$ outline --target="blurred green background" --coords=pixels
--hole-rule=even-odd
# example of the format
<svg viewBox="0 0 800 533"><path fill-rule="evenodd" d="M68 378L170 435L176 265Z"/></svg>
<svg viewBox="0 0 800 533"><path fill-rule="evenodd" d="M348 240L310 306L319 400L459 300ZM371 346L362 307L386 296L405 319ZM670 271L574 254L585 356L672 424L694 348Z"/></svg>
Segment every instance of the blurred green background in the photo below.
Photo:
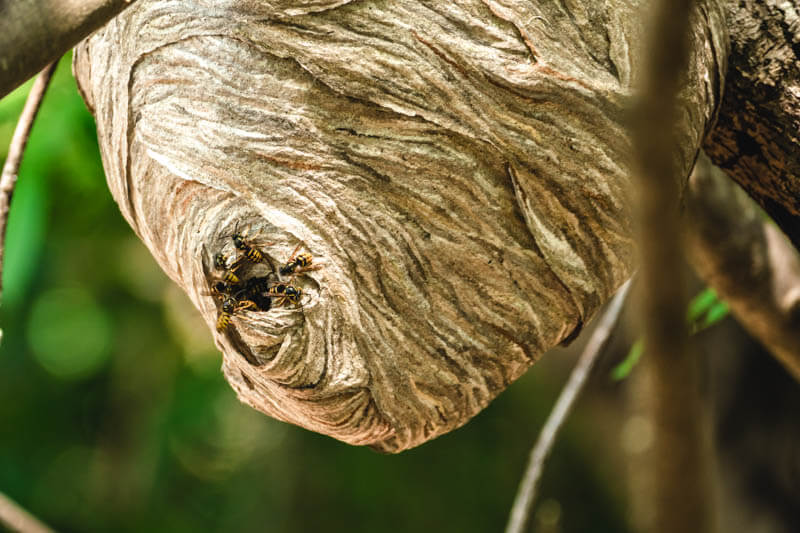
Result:
<svg viewBox="0 0 800 533"><path fill-rule="evenodd" d="M396 531L485 532L503 530L531 445L574 361L574 351L549 354L466 427L395 457L352 446L271 419L240 404L220 373L221 355L212 344L211 335L188 299L166 278L122 218L106 187L93 121L78 94L65 57L46 96L24 159L10 215L0 322L0 490L59 531ZM626 503L619 460L608 450L619 447L618 431L621 417L613 400L621 387L603 374L597 378L567 425L546 468L531 530L539 532L625 532ZM16 121L31 83L0 101L0 160L4 159Z"/></svg>

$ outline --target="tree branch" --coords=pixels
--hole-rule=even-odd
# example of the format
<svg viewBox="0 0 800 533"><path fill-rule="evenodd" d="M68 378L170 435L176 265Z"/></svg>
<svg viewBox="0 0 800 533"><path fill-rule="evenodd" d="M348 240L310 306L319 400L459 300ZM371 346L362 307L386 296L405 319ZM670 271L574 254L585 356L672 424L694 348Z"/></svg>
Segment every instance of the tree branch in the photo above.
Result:
<svg viewBox="0 0 800 533"><path fill-rule="evenodd" d="M12 531L23 533L53 533L53 530L44 524L5 495L0 492L0 523Z"/></svg>
<svg viewBox="0 0 800 533"><path fill-rule="evenodd" d="M650 413L655 427L654 461L650 465L655 484L651 530L655 532L708 532L712 521L710 487L706 474L708 462L701 417L701 407L694 360L691 356L685 324L686 285L679 206L680 189L685 177L678 150L679 141L675 134L676 128L679 82L684 72L690 69L688 31L695 3L691 0L656 2L649 46L649 61L635 118L635 141L639 163L640 191L640 248L642 256L642 305L652 404ZM714 13L714 2L702 2L695 12Z"/></svg>
<svg viewBox="0 0 800 533"><path fill-rule="evenodd" d="M11 202L18 175L19 169L32 126L47 88L57 65L57 61L49 65L42 71L31 89L19 119L9 147L9 151L0 176L0 296L2 293L2 277L4 261L6 230Z"/></svg>
<svg viewBox="0 0 800 533"><path fill-rule="evenodd" d="M800 254L774 225L764 220L754 202L718 168L714 167L706 157L701 156L691 178L687 196L688 242L692 262L697 271L720 295L730 306L742 325L768 349L796 379L800 380Z"/></svg>
<svg viewBox="0 0 800 533"><path fill-rule="evenodd" d="M63 0L35 0L20 2L0 2L0 98L9 93L51 62L55 61L84 38L100 27L135 0L83 0L79 2Z"/></svg>
<svg viewBox="0 0 800 533"><path fill-rule="evenodd" d="M631 284L629 279L618 291L600 319L551 412L530 454L527 467L516 496L506 529L506 533L521 533L526 531L536 494L537 485L546 460L549 456L558 434L579 395L586 383L595 362L599 358L611 335L627 297Z"/></svg>
<svg viewBox="0 0 800 533"><path fill-rule="evenodd" d="M800 80L800 35L796 30L800 21L796 5L778 0L724 0L730 36L731 51L723 98L717 122L704 141L704 148L710 159L743 187L773 219L795 245L800 249L800 142L796 134L800 120L800 100L796 89Z"/></svg>
<svg viewBox="0 0 800 533"><path fill-rule="evenodd" d="M682 179L676 166L673 148L677 144L672 131L676 117L675 113L677 85L680 73L685 67L687 55L686 28L692 1L683 0L677 3L669 1L659 3L654 18L658 23L649 47L650 53L649 71L645 78L645 84L641 89L639 105L636 111L637 127L635 139L639 165L641 234L639 239L642 265L644 321L649 352L655 356L685 353L686 341L684 313L686 299L679 212L678 204Z"/></svg>

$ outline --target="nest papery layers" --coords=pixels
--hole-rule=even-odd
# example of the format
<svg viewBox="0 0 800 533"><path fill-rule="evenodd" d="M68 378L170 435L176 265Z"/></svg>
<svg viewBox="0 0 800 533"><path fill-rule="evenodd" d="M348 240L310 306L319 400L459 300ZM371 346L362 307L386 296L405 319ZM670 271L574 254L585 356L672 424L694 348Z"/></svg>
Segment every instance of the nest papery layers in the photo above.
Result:
<svg viewBox="0 0 800 533"><path fill-rule="evenodd" d="M210 2L141 0L77 48L74 68L82 93L95 116L110 189L125 216L167 274L188 292L213 331L220 304L208 293L215 252L235 253L230 235L244 227L275 266L283 263L298 245L323 267L294 278L304 293L302 304L236 313L228 330L215 333L225 375L242 401L270 415L349 442L394 452L409 448L467 422L547 350L575 332L632 272L633 255L630 219L629 137L623 123L636 57L629 47L636 25L615 21L608 5L572 5L584 18L569 16L561 2ZM706 101L691 101L683 108L687 124L706 111ZM612 28L601 38L591 33L593 17L603 15ZM701 132L691 130L683 156L689 166Z"/></svg>

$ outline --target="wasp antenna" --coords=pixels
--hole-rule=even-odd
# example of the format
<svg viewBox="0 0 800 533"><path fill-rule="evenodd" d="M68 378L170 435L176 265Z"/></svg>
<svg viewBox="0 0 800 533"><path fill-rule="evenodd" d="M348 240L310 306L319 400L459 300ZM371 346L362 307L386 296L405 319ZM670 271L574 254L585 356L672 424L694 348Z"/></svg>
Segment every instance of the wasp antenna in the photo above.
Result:
<svg viewBox="0 0 800 533"><path fill-rule="evenodd" d="M225 239L232 238L238 231L239 221L237 220L234 226L234 230L232 233L223 235L223 239Z"/></svg>

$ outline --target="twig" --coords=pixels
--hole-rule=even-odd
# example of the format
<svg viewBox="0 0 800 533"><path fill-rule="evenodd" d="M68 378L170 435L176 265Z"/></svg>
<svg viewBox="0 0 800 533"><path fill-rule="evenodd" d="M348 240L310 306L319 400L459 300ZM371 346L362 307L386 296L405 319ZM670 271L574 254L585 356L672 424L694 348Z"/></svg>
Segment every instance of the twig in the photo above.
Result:
<svg viewBox="0 0 800 533"><path fill-rule="evenodd" d="M505 533L522 533L526 530L536 493L537 484L542 472L544 464L552 449L556 437L584 386L595 362L598 358L610 337L618 318L630 288L632 280L628 280L619 290L600 319L551 412L530 454L525 474L518 489Z"/></svg>
<svg viewBox="0 0 800 533"><path fill-rule="evenodd" d="M11 201L17 180L20 165L33 123L41 104L42 99L58 63L57 60L45 68L38 76L29 94L19 119L9 147L9 151L0 176L0 296L2 292L2 279L4 259L6 231Z"/></svg>
<svg viewBox="0 0 800 533"><path fill-rule="evenodd" d="M53 530L48 527L1 492L0 493L0 524L4 526L12 531L22 533L53 533Z"/></svg>
<svg viewBox="0 0 800 533"><path fill-rule="evenodd" d="M17 179L20 165L33 123L50 80L57 65L57 61L44 69L37 78L29 94L12 138L7 157L0 175L0 295L2 291L2 276L4 260L5 237L10 205ZM13 531L24 533L49 533L53 531L2 493L0 493L0 523Z"/></svg>

